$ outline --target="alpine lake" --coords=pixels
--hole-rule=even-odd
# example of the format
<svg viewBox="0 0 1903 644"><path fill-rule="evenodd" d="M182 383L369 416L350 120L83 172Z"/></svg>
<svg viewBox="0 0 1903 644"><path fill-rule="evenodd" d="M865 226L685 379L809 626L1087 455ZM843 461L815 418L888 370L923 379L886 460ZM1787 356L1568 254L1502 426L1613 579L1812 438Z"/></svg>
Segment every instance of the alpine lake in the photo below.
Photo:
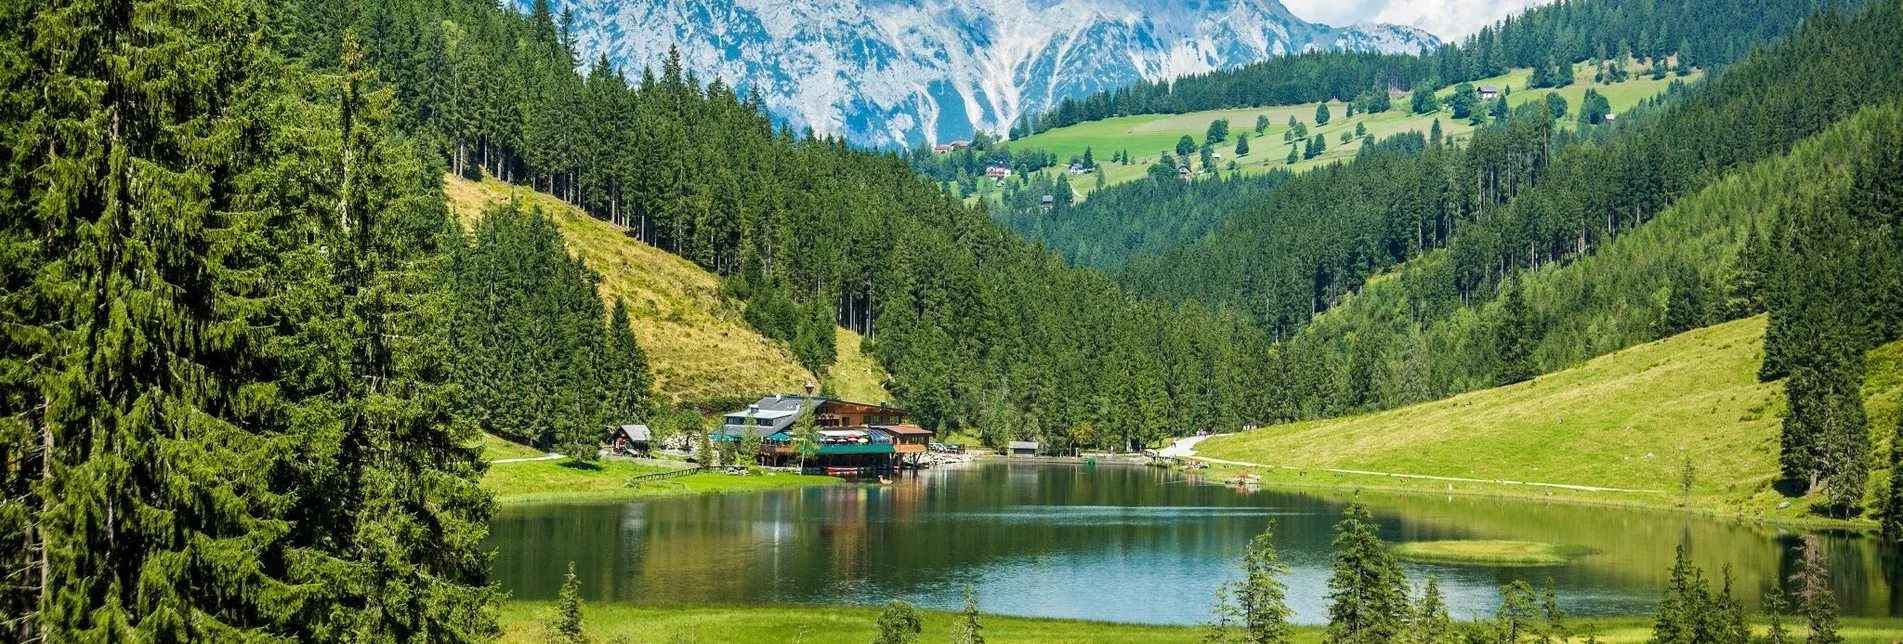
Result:
<svg viewBox="0 0 1903 644"><path fill-rule="evenodd" d="M503 506L491 522L487 546L495 552L495 577L515 600L553 600L569 561L574 561L587 600L666 606L725 605L875 605L902 598L932 610L958 610L969 585L986 613L1152 624L1193 624L1206 620L1218 583L1240 578L1240 560L1250 539L1275 522L1275 546L1292 573L1285 579L1297 623L1322 623L1334 527L1355 491L1233 488L1165 469L1134 465L988 460L903 475L889 485L850 485L600 503ZM1555 565L1519 566L1403 562L1412 584L1436 574L1457 620L1493 614L1501 586L1516 580L1555 587L1562 606L1573 615L1636 615L1651 612L1680 545L1715 584L1728 564L1736 596L1755 609L1762 594L1796 569L1799 546L1808 533L1827 547L1836 595L1846 616L1903 617L1903 554L1886 550L1875 536L1854 531L1812 531L1662 511L1463 496L1363 494L1389 544L1451 540L1502 540L1556 544L1579 554Z"/></svg>

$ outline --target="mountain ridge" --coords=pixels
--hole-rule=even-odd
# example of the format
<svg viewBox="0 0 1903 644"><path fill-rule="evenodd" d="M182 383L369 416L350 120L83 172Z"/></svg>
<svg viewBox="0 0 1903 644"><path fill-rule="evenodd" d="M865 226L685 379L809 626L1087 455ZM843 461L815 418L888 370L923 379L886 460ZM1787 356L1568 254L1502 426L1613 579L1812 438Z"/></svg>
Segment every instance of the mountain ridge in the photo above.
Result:
<svg viewBox="0 0 1903 644"><path fill-rule="evenodd" d="M1367 23L1336 27L1301 20L1276 0L1207 0L1178 6L1154 0L831 0L794 4L754 0L665 0L637 3L622 0L551 0L552 10L571 14L574 42L588 61L604 53L625 75L638 76L642 67L658 67L670 46L679 45L685 67L740 88L759 88L771 111L796 126L874 146L913 145L970 138L977 131L1003 132L1024 113L1038 113L1062 99L1125 86L1139 79L1158 80L1246 65L1277 55L1313 50L1417 52L1440 44L1436 37L1412 27ZM524 11L533 0L515 0Z"/></svg>

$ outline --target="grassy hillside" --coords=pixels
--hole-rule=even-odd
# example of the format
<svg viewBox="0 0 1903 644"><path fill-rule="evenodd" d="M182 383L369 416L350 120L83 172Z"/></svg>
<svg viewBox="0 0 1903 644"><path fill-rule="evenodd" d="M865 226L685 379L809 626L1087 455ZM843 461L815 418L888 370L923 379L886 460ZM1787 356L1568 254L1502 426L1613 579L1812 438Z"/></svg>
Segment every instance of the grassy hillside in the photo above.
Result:
<svg viewBox="0 0 1903 644"><path fill-rule="evenodd" d="M1755 377L1761 358L1765 319L1759 317L1718 325L1620 351L1531 381L1377 413L1276 426L1207 440L1196 449L1201 456L1300 468L1332 468L1418 475L1536 482L1657 491L1636 499L1658 505L1677 504L1682 461L1689 458L1694 467L1693 506L1717 512L1792 518L1802 516L1802 502L1779 510L1781 499L1767 489L1777 470L1778 429L1783 407L1782 383L1758 383ZM1873 351L1866 395L1877 423L1894 423L1903 386L1903 342ZM1877 426L1878 454L1885 454L1889 425Z"/></svg>
<svg viewBox="0 0 1903 644"><path fill-rule="evenodd" d="M799 391L815 377L794 360L787 345L764 337L747 325L742 316L742 304L724 296L719 277L684 259L627 237L624 229L593 218L551 196L491 180L476 182L446 175L444 188L459 219L467 225L480 215L486 205L514 198L539 206L555 219L571 249L602 277L601 296L627 301L633 329L648 357L659 393L673 401L696 401L755 396L766 393ZM833 388L870 400L884 399L885 373L874 360L860 353L857 334L839 329L839 358L831 376Z"/></svg>
<svg viewBox="0 0 1903 644"><path fill-rule="evenodd" d="M1393 98L1394 110L1374 115L1359 114L1346 119L1346 103L1330 101L1331 121L1318 129L1313 125L1317 103L1282 106L1205 111L1182 114L1150 114L1112 118L1055 129L1011 142L1015 148L1042 148L1055 154L1061 163L1089 147L1104 173L1106 186L1137 179L1185 134L1201 143L1212 120L1230 119L1231 140L1215 146L1225 159L1218 166L1226 168L1229 161L1237 161L1239 173L1250 174L1277 168L1304 170L1339 160L1352 159L1362 143L1358 140L1340 144L1340 134L1361 124L1377 139L1405 131L1429 132L1433 120L1440 119L1444 133L1460 138L1474 128L1453 118L1447 107L1435 114L1417 115L1408 112L1409 95L1402 93ZM1522 69L1472 84L1511 87L1508 102L1512 107L1556 92L1566 99L1575 116L1587 89L1595 89L1606 96L1615 115L1645 99L1663 92L1672 80L1692 81L1702 77L1702 70L1682 79L1672 76L1656 81L1636 73L1623 83L1603 84L1591 82L1594 70L1587 62L1575 66L1576 83L1563 89L1524 90L1532 71ZM1325 154L1287 167L1284 160L1290 145L1281 141L1290 115L1309 126L1311 133L1326 136L1329 147ZM1240 159L1233 157L1234 134L1248 133L1253 153ZM1094 177L1073 178L1073 189L1086 194L1095 188ZM1129 150L1135 161L1127 165L1108 163L1112 152ZM1272 125L1259 137L1253 131L1257 115L1266 115ZM1436 92L1444 99L1453 95L1452 87ZM1063 172L1063 166L1043 172Z"/></svg>

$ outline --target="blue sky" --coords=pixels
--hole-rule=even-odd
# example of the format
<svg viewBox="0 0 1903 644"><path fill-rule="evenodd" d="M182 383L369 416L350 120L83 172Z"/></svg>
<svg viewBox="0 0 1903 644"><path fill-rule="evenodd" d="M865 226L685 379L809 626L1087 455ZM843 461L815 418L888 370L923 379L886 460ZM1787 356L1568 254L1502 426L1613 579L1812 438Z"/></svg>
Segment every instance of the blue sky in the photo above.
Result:
<svg viewBox="0 0 1903 644"><path fill-rule="evenodd" d="M1384 22L1418 27L1447 40L1463 37L1486 25L1531 6L1547 3L1551 0L1283 0L1284 4L1295 14L1307 20L1340 26L1364 21Z"/></svg>

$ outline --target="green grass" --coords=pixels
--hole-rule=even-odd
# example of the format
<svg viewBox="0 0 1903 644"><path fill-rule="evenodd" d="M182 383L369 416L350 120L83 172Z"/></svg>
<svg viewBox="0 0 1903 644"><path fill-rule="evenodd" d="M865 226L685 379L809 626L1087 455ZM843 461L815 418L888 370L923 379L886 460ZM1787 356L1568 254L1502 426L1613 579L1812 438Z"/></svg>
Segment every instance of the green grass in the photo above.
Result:
<svg viewBox="0 0 1903 644"><path fill-rule="evenodd" d="M1056 154L1060 166L1042 172L1065 172L1066 161L1090 147L1108 186L1141 178L1163 150L1172 152L1181 136L1188 135L1201 144L1211 121L1226 118L1230 120L1231 139L1215 146L1223 158L1217 166L1226 170L1229 161L1237 162L1237 173L1254 174L1280 168L1303 171L1337 161L1353 159L1361 144L1359 139L1343 144L1339 136L1361 124L1376 140L1407 131L1429 132L1433 121L1439 119L1445 134L1461 140L1474 130L1464 121L1454 121L1449 108L1433 114L1415 115L1408 112L1410 96L1398 93L1393 100L1394 109L1380 114L1345 117L1347 104L1335 100L1328 103L1332 118L1326 126L1315 127L1313 120L1319 103L1205 111L1182 114L1149 114L1110 118L1055 129L1011 142L1015 148L1041 148ZM1676 76L1657 81L1636 74L1624 83L1600 84L1591 82L1593 69L1583 62L1575 67L1576 84L1560 89L1524 90L1532 71L1522 69L1472 84L1511 87L1507 102L1514 107L1533 100L1544 101L1547 94L1558 93L1567 100L1573 118L1588 88L1605 95L1615 115L1622 113L1643 99L1662 93ZM1327 136L1328 150L1321 156L1288 166L1284 161L1290 145L1281 141L1290 115L1309 126L1310 134ZM1251 155L1234 158L1234 135L1245 133L1250 136ZM1095 177L1072 177L1073 189L1083 195L1095 189ZM1114 152L1128 150L1135 161L1127 165L1108 162ZM1271 126L1259 136L1253 131L1257 115L1268 116ZM1453 95L1451 86L1436 93L1444 99ZM1694 81L1703 75L1700 71L1681 80Z"/></svg>
<svg viewBox="0 0 1903 644"><path fill-rule="evenodd" d="M553 217L570 248L603 277L600 288L603 299L619 298L629 305L631 325L648 358L658 392L673 401L700 401L727 398L749 398L776 392L796 392L817 379L793 359L789 345L766 338L745 323L742 303L725 297L719 277L685 259L632 239L625 229L593 218L554 197L489 179L477 183L446 174L444 188L457 215L470 226L487 205L517 199L539 206ZM875 401L883 398L884 370L860 351L857 336L838 340L839 360L831 375L834 385ZM841 328L841 336L854 334Z"/></svg>
<svg viewBox="0 0 1903 644"><path fill-rule="evenodd" d="M492 464L483 480L483 487L490 489L501 503L521 503L598 500L754 491L814 485L841 484L842 480L830 477L779 473L738 476L715 473L702 473L629 487L624 483L635 476L666 471L670 468L613 460L583 465L561 460Z"/></svg>
<svg viewBox="0 0 1903 644"><path fill-rule="evenodd" d="M1449 540L1402 543L1391 548L1397 558L1410 561L1499 566L1545 566L1562 565L1577 557L1592 554L1590 549L1538 542L1490 540Z"/></svg>
<svg viewBox="0 0 1903 644"><path fill-rule="evenodd" d="M1198 455L1291 468L1264 472L1270 483L1353 486L1569 498L1658 507L1678 507L1681 462L1689 457L1696 471L1690 507L1704 512L1780 521L1810 521L1804 499L1778 509L1786 499L1769 489L1777 470L1778 434L1783 409L1782 382L1760 383L1754 378L1762 357L1763 317L1726 323L1626 349L1524 383L1467 393L1443 400L1351 417L1285 424L1207 440L1197 447ZM1873 416L1895 419L1895 402L1903 388L1903 342L1874 351L1866 391ZM1394 476L1306 475L1315 468L1648 490L1640 493L1585 492L1500 484L1453 482ZM1877 454L1887 453L1888 426L1873 429ZM1872 476L1873 490L1888 474L1881 470Z"/></svg>
<svg viewBox="0 0 1903 644"><path fill-rule="evenodd" d="M542 457L546 455L543 451L496 436L492 434L484 433L480 443L481 455L484 460L489 461L508 459L531 458Z"/></svg>
<svg viewBox="0 0 1903 644"><path fill-rule="evenodd" d="M754 644L777 643L820 644L862 644L874 639L878 608L820 606L718 607L659 608L619 604L585 605L584 625L595 642L621 637L630 644ZM1019 618L987 615L982 618L984 638L990 644L1124 644L1128 643L1189 644L1202 641L1198 627L1137 625L1069 620ZM543 641L543 627L555 614L552 602L511 602L502 605L503 643L528 644ZM1578 634L1590 624L1599 641L1609 644L1638 644L1651 638L1651 617L1574 618L1568 625ZM1849 644L1889 644L1903 625L1902 619L1845 618L1839 632ZM949 642L958 614L926 611L920 642ZM1296 627L1293 640L1297 644L1321 643L1325 630L1317 626Z"/></svg>

